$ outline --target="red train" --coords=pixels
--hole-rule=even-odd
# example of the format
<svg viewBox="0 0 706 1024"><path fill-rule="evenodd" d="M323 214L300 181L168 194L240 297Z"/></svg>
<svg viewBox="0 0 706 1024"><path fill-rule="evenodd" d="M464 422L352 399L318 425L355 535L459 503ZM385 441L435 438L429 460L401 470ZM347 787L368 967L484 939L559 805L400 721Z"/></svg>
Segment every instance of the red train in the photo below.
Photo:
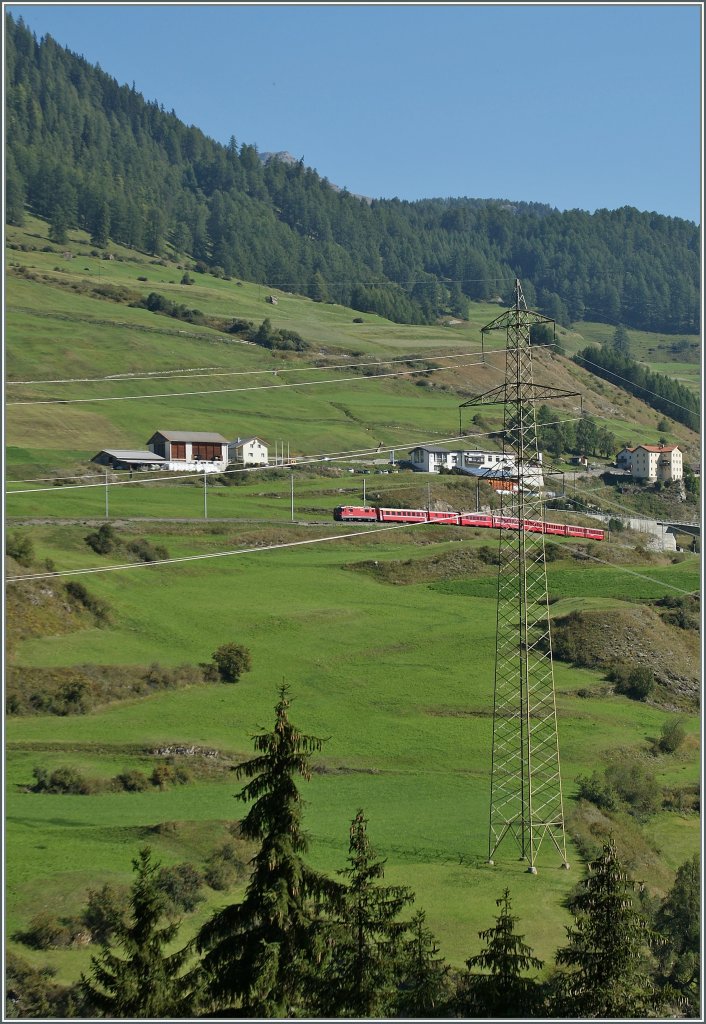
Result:
<svg viewBox="0 0 706 1024"><path fill-rule="evenodd" d="M519 530L521 522L518 518L480 513L452 513L415 509L378 508L367 506L336 506L333 515L336 521L364 522L435 523L450 525ZM552 523L539 520L524 520L523 524L525 532L538 532L543 534L603 541L605 537L605 530L566 524Z"/></svg>

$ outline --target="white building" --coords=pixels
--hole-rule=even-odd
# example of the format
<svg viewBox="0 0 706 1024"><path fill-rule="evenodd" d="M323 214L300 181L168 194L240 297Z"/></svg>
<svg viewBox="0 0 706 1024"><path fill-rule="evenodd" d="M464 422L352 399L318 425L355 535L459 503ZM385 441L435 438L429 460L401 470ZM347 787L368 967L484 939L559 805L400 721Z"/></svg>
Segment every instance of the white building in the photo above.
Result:
<svg viewBox="0 0 706 1024"><path fill-rule="evenodd" d="M262 440L255 436L244 439L238 438L234 441L228 443L228 456L229 462L238 463L245 465L267 465L268 461L268 449Z"/></svg>
<svg viewBox="0 0 706 1024"><path fill-rule="evenodd" d="M418 446L410 451L410 459L413 469L420 472L439 473L441 469L451 470L455 468L466 474L492 479L505 478L518 479L518 470L514 457L497 452L491 452L476 450L451 450L434 446ZM538 457L538 466L524 466L523 479L526 486L535 487L543 487L542 465L542 453Z"/></svg>
<svg viewBox="0 0 706 1024"><path fill-rule="evenodd" d="M683 457L680 447L673 445L639 445L631 451L630 470L631 474L634 478L650 481L667 481L683 479Z"/></svg>
<svg viewBox="0 0 706 1024"><path fill-rule="evenodd" d="M148 449L163 458L167 464L165 468L174 471L198 471L212 473L225 471L228 460L228 440L218 433L204 432L164 430L155 432L147 442Z"/></svg>

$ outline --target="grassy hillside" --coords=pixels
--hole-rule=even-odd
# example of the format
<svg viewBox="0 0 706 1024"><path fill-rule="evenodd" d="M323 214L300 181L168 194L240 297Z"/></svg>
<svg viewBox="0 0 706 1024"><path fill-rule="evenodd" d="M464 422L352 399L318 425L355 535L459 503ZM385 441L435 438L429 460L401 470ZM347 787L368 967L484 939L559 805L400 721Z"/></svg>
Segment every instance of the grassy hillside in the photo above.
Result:
<svg viewBox="0 0 706 1024"><path fill-rule="evenodd" d="M613 693L602 671L556 662L558 716L572 870L567 873L544 847L537 877L529 876L508 844L492 869L486 863L495 625L495 570L477 552L495 540L490 531L419 528L374 532L330 522L335 504L362 500L362 478L334 467L294 477L296 522L291 522L289 473L253 477L240 487L209 486L207 523L202 483L175 479L110 487L110 517L123 541L138 536L165 547L172 558L238 551L228 556L164 566L143 566L79 577L102 617L67 594L64 579L9 584L10 667L33 701L34 714L10 715L7 728L7 921L10 947L37 964L51 963L61 981L73 981L88 964L91 947L31 951L16 936L45 907L65 917L80 914L90 888L129 881L131 857L147 842L167 865L190 860L199 867L242 811L230 767L251 750L251 735L269 724L281 680L293 686L295 723L328 739L304 794L312 864L331 873L345 864L349 822L362 805L373 843L387 859L386 880L412 886L446 957L456 965L481 948L477 933L492 922L496 899L508 885L523 931L539 956L550 959L570 919L563 903L605 825L576 796L579 777L617 761L635 762L654 775L662 803L644 822L624 809L611 821L631 868L656 893L667 891L677 866L700 846L699 820L687 798L699 779L699 720L680 704L688 738L673 756L656 752L654 740L678 711L667 692L644 704ZM77 233L61 252L49 251L45 223L29 219L24 229L11 228L7 292L7 380L52 382L7 386L8 512L12 532L31 539L35 552L29 565L10 564L9 574L105 567L124 562L125 549L99 556L84 539L105 514L105 488L53 487L52 478L80 474L101 447L142 447L155 428L211 430L283 441L295 455L392 447L401 455L414 443L457 435L459 402L502 381L503 354L479 364L479 328L499 314L497 305L472 304L470 322L405 328L355 311L277 292L277 306L267 305L265 287L194 274L195 285L179 285L183 268L111 246L114 261L91 256L87 239ZM597 614L632 611L638 602L699 589L697 557L648 556L628 535L599 548L594 561L579 558L567 542L549 571L553 618L587 607ZM537 352L534 379L583 393L584 408L625 439L656 436L657 413L559 356ZM217 749L213 762L177 755L192 777L187 785L137 791L66 795L31 792L34 768L70 767L104 781L125 770L153 771L163 747ZM219 331L157 315L105 297L107 285L143 295L153 289L212 316L245 318L295 330L312 346L304 353L267 351ZM129 687L158 662L164 672L208 661L217 646L234 639L252 650L253 670L236 685L194 682L130 693ZM473 481L376 474L371 464L366 494L412 504L436 501L473 508L477 492ZM79 669L96 684L98 696L85 713L44 714L41 686ZM243 881L225 893L205 888L206 901L184 921L189 936L212 909L237 896ZM402 356L440 366L450 353L465 353L453 369L390 377ZM670 435L696 457L698 437L674 423ZM485 426L463 424L480 435L500 424L499 411L484 411ZM583 325L563 342L581 344L602 328ZM166 370L190 370L192 377L155 378ZM51 400L92 399L74 404L16 404ZM578 401L569 400L561 415L577 416ZM123 670L123 692L108 691ZM335 369L353 361L374 366Z"/></svg>
<svg viewBox="0 0 706 1024"><path fill-rule="evenodd" d="M440 439L458 434L458 406L461 400L497 385L502 379L504 356L490 356L481 364L479 328L499 314L498 306L471 302L469 321L439 326L400 326L370 314L361 315L350 309L279 292L277 306L266 304L269 289L192 273L194 285L180 285L184 268L111 245L112 260L105 260L78 231L61 250L48 240L46 223L29 218L25 228L8 228L9 270L7 285L7 381L79 380L75 383L19 384L7 387L8 474L14 478L73 467L104 447L141 447L155 429L171 427L222 431L228 438L256 433L271 441L283 438L295 455L394 445L405 449L419 441ZM537 352L534 379L581 392L584 410L616 433L620 443L635 438L656 439L661 415L559 356ZM152 291L213 317L246 319L258 324L268 316L274 327L295 330L311 347L305 353L277 352L244 343L225 333L132 307L128 303ZM421 358L440 368L430 374L374 378L365 374L396 372L400 357ZM193 371L187 380L126 379L87 383L84 379L126 374L141 378L167 370ZM606 326L581 325L582 334L558 332L567 349L610 332ZM666 434L696 460L698 438L675 422ZM557 404L560 415L576 417L580 412L578 399ZM489 429L500 425L500 411L491 407L483 414ZM504 345L501 331L487 337L486 351ZM337 370L335 364L371 361L384 364ZM695 367L674 362L673 373L693 373ZM424 364L409 363L404 368L418 371ZM284 387L302 381L313 382L305 387ZM357 377L335 385L324 381ZM59 400L74 404L32 404ZM463 430L474 430L467 419Z"/></svg>

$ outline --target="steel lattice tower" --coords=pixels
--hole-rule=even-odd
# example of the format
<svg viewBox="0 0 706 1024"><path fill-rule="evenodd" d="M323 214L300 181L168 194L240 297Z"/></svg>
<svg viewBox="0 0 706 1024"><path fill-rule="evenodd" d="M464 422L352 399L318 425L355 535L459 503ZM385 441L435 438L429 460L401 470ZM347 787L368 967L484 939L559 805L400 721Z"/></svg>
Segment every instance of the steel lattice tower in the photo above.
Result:
<svg viewBox="0 0 706 1024"><path fill-rule="evenodd" d="M492 863L495 852L507 836L513 837L530 872L536 873L536 861L542 841L548 836L567 867L560 765L545 558L544 534L521 528L499 529L499 554L491 786L488 860ZM507 333L505 384L465 403L461 408L482 404L504 404L503 439L503 460L509 473L513 462L517 473L517 492L501 494L500 515L519 520L544 520L543 503L537 477L541 473L534 403L548 399L573 396L578 393L533 384L530 330L532 323L553 323L551 319L527 309L518 279L515 284L515 305L482 329L483 333L501 329Z"/></svg>

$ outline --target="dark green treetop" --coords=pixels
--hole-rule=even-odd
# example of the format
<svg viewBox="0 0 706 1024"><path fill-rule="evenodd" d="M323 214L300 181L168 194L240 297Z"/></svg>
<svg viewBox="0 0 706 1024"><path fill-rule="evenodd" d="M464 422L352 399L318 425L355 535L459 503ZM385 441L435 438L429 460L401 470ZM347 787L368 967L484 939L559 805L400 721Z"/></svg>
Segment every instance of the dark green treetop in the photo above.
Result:
<svg viewBox="0 0 706 1024"><path fill-rule="evenodd" d="M589 876L580 883L580 891L573 901L574 925L567 927L568 944L556 952L556 963L567 969L557 974L556 1007L560 1014L569 1017L638 1017L653 1014L659 1003L652 981L652 966L648 947L652 937L647 921L634 906L633 893L637 885L623 869L617 855L615 842L612 836L605 843L601 855L589 864Z"/></svg>
<svg viewBox="0 0 706 1024"><path fill-rule="evenodd" d="M196 945L202 953L210 998L216 1010L238 1007L239 1015L273 1017L301 1014L306 998L306 980L314 954L312 925L315 915L312 898L323 893L328 881L302 861L308 845L302 826L302 801L295 778L310 779L310 756L321 749L322 739L302 733L289 719L290 700L287 686L282 686L276 707L274 728L253 737L256 756L236 767L236 777L249 779L236 798L252 804L240 826L241 835L262 844L252 860L252 873L243 901L221 909L200 929Z"/></svg>
<svg viewBox="0 0 706 1024"><path fill-rule="evenodd" d="M523 941L524 936L516 934L515 928L518 918L511 913L511 897L507 887L495 904L501 909L493 927L479 932L479 936L486 944L482 951L466 961L468 972L461 979L458 996L458 1008L463 1016L506 1017L522 1018L540 1014L542 1005L542 992L535 979L526 976L525 971L542 969L543 961L534 956L532 948Z"/></svg>
<svg viewBox="0 0 706 1024"><path fill-rule="evenodd" d="M385 861L378 860L367 834L367 820L360 809L351 823L348 866L338 872L347 882L329 896L326 905L329 920L322 928L328 944L328 956L321 967L319 1009L324 1016L378 1017L390 1015L394 1005L400 968L401 941L410 924L397 919L405 906L413 902L415 896L406 886L381 886Z"/></svg>
<svg viewBox="0 0 706 1024"><path fill-rule="evenodd" d="M91 958L91 980L82 975L80 983L86 1001L103 1015L118 1018L190 1017L197 999L199 982L199 968L183 971L192 954L189 946L168 955L163 950L176 938L180 924L174 921L160 925L165 913L165 899L158 885L157 876L159 865L152 863L150 847L144 847L132 864L136 875L130 895L130 918L115 920L111 943L104 942L102 953Z"/></svg>

